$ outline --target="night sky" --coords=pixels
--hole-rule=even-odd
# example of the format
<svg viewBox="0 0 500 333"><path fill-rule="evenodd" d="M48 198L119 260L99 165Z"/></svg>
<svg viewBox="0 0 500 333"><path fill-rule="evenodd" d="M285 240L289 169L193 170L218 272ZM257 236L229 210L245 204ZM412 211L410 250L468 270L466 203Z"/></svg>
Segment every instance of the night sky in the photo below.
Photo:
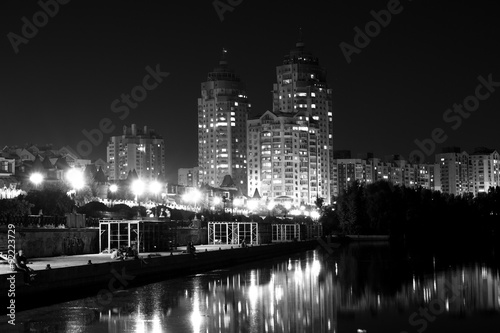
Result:
<svg viewBox="0 0 500 333"><path fill-rule="evenodd" d="M200 84L217 64L223 47L227 48L229 64L244 79L255 116L272 108L272 91L276 67L297 41L299 26L303 31L303 41L328 71L328 82L333 91L334 129L334 149L349 149L356 153L373 152L377 156L400 154L406 156L417 147L413 140L430 138L433 128L442 128L448 139L436 147L459 146L469 151L478 146L500 149L499 120L500 88L479 104L478 108L454 130L455 122L444 122L443 116L448 108L474 94L480 75L500 83L500 22L495 1L450 1L445 4L425 0L401 1L398 14L393 14L389 24L372 37L368 45L352 56L349 65L339 45L342 41L354 46L355 26L364 30L366 23L374 20L370 12L386 9L390 1L243 1L232 10L224 13L222 22L211 1L73 1L60 6L59 10L26 44L20 43L17 55L8 37L9 32L22 36L23 16L33 23L33 15L42 9L36 1L11 1L3 3L0 13L1 50L0 75L0 146L30 143L77 146L85 137L81 131L98 128L101 120L108 117L115 129L92 149L91 158L105 158L106 142L109 135L121 135L123 125L135 124L156 129L166 140L167 176L175 182L177 168L197 166L197 99L200 94ZM141 84L149 66L157 67L170 74L125 117L111 110L112 102Z"/></svg>

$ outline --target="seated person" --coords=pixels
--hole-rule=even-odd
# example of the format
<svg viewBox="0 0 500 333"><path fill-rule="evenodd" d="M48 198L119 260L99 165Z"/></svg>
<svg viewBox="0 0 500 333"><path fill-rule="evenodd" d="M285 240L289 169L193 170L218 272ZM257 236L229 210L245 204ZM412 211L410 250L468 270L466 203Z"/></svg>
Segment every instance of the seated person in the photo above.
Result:
<svg viewBox="0 0 500 333"><path fill-rule="evenodd" d="M123 260L123 258L119 250L118 249L114 249L111 254L111 259L116 260Z"/></svg>
<svg viewBox="0 0 500 333"><path fill-rule="evenodd" d="M24 255L22 248L14 257L14 271L18 271L23 273L24 281L25 285L30 285L30 281L32 276L36 275L33 269L27 266L27 259Z"/></svg>
<svg viewBox="0 0 500 333"><path fill-rule="evenodd" d="M137 246L134 244L133 243L132 247L128 247L125 256L125 258L132 258L136 259L140 258L138 256Z"/></svg>

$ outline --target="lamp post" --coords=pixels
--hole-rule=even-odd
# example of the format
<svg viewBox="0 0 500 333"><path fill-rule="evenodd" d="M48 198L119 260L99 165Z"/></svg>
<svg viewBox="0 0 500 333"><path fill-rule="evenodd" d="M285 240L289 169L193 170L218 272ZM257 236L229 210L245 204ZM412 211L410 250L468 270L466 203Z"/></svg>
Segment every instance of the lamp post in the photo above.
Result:
<svg viewBox="0 0 500 333"><path fill-rule="evenodd" d="M150 192L154 194L155 202L155 217L159 217L158 210L158 195L161 190L162 185L158 181L154 181L149 184L149 188Z"/></svg>
<svg viewBox="0 0 500 333"><path fill-rule="evenodd" d="M138 179L137 179L131 184L131 188L132 192L135 196L135 200L138 204L139 212L139 214L142 218L141 211L140 213L141 207L139 197L141 195L144 193L145 185L145 184L142 180Z"/></svg>
<svg viewBox="0 0 500 333"><path fill-rule="evenodd" d="M109 190L112 194L112 198L111 200L113 207L114 205L114 201L116 198L116 196L115 195L118 190L118 186L116 184L112 184L109 186Z"/></svg>
<svg viewBox="0 0 500 333"><path fill-rule="evenodd" d="M83 173L80 169L72 168L68 170L66 174L66 178L70 184L70 185L74 192L74 199L76 203L76 198L77 192L85 186L85 182ZM77 204L78 206L78 201Z"/></svg>

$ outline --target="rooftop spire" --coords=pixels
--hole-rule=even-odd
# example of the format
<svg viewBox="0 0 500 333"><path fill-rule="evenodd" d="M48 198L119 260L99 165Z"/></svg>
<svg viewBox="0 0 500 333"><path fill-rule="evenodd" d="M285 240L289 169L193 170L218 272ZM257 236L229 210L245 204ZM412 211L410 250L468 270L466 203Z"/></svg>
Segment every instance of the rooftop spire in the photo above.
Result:
<svg viewBox="0 0 500 333"><path fill-rule="evenodd" d="M296 46L297 48L302 47L304 47L303 36L302 28L300 27L299 26L299 31L298 40L296 44Z"/></svg>
<svg viewBox="0 0 500 333"><path fill-rule="evenodd" d="M221 65L227 65L227 60L226 58L227 54L227 50L226 48L222 48L222 52L221 59L219 63Z"/></svg>

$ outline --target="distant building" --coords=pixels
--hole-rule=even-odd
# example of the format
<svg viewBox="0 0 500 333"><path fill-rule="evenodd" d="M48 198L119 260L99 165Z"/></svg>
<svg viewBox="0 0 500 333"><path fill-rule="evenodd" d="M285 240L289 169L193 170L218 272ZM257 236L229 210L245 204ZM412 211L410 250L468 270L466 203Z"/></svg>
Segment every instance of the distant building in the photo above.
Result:
<svg viewBox="0 0 500 333"><path fill-rule="evenodd" d="M182 186L191 187L198 187L199 181L199 170L198 166L193 168L182 168L178 169L178 180L177 184Z"/></svg>
<svg viewBox="0 0 500 333"><path fill-rule="evenodd" d="M3 157L0 157L0 177L6 177L13 176L15 173L15 159L7 159Z"/></svg>
<svg viewBox="0 0 500 333"><path fill-rule="evenodd" d="M333 162L333 171L334 196L337 196L347 189L350 184L357 181L363 184L369 184L374 182L383 180L395 185L410 187L420 187L434 191L435 181L434 176L435 168L433 164L412 164L405 160L399 155L386 156L383 160L379 158L374 158L372 153L368 153L365 158L336 158ZM346 151L340 153L334 152L334 156L351 156L350 152Z"/></svg>
<svg viewBox="0 0 500 333"><path fill-rule="evenodd" d="M223 50L223 55L218 67L208 74L207 80L201 84L201 96L198 100L198 153L199 183L211 186L219 186L226 175L230 175L238 187L246 193L247 189L247 180L246 123L251 106L248 101L244 85L238 76L228 66L226 59L225 50Z"/></svg>
<svg viewBox="0 0 500 333"><path fill-rule="evenodd" d="M500 186L500 157L498 151L491 149L480 147L481 148L476 148L474 152L470 154L470 165L469 163L470 170L471 186L470 191L475 195L482 193L488 192L489 188Z"/></svg>
<svg viewBox="0 0 500 333"><path fill-rule="evenodd" d="M443 193L458 195L462 195L471 191L470 167L469 162L469 154L457 147L453 147L449 148L444 148L442 152L435 155L435 177L436 179L435 190L440 191Z"/></svg>
<svg viewBox="0 0 500 333"><path fill-rule="evenodd" d="M138 128L134 123L129 127L123 126L123 135L119 136L114 136L109 139L107 149L108 177L110 181L122 180L127 178L129 171L135 170L139 178L146 180L153 180L165 177L165 154L164 139L152 129L148 129L146 125L144 128Z"/></svg>

